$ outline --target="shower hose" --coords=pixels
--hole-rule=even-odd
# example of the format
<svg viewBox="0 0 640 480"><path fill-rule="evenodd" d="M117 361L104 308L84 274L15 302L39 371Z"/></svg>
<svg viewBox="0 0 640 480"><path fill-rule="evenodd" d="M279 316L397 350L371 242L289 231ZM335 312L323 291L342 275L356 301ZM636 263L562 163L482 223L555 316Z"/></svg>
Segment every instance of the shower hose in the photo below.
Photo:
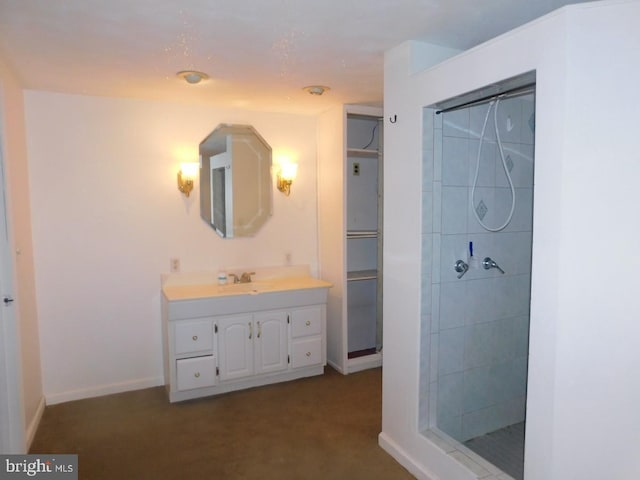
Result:
<svg viewBox="0 0 640 480"><path fill-rule="evenodd" d="M485 230L492 232L497 232L503 230L511 221L515 208L516 201L515 196L515 191L509 169L507 166L500 137L498 125L498 106L500 101L500 97L496 97L495 101L493 100L489 103L489 107L486 113L480 137L478 149L475 173L471 195L471 207L476 219ZM494 115L494 123L497 142L502 163L511 191L512 200L510 212L506 220L501 226L493 228L486 225L479 216L476 208L474 199L476 190L480 165L481 153L488 119L495 102Z"/></svg>

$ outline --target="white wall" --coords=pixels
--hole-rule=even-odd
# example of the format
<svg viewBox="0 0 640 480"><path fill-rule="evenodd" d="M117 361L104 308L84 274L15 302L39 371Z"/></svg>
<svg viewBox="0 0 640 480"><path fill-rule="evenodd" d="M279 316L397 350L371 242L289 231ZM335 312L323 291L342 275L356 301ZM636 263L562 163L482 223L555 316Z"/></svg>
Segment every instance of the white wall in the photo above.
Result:
<svg viewBox="0 0 640 480"><path fill-rule="evenodd" d="M238 267L283 265L289 253L294 264L309 264L314 274L317 270L316 167L316 121L314 117L217 109L168 103L67 95L27 90L26 112L37 293L40 325L44 391L48 403L162 384L162 354L160 322L160 274L168 272L170 256L180 258L182 272ZM176 176L181 160L180 150L188 150L197 162L197 145L220 123L252 124L271 146L275 156L285 150L299 159L298 177L288 198L274 188L274 215L254 238L222 239L199 217L198 188L187 198L177 190Z"/></svg>
<svg viewBox="0 0 640 480"><path fill-rule="evenodd" d="M640 165L635 132L639 100L640 66L636 60L640 36L636 23L640 15L640 1L614 1L573 6L554 13L416 75L410 75L412 47L406 44L388 52L385 59L385 118L397 115L397 123L385 125L385 159L401 167L385 171L385 362L383 374L383 428L380 443L420 478L464 479L477 477L418 433L418 387L420 304L418 257L420 253L420 181L421 111L424 106L533 69L537 71L535 175L531 320L525 467L526 480L637 478L640 461L635 451L640 440L640 384L636 381L640 363L637 352L640 324L634 307L638 289L637 273L640 257L634 252L640 226L634 194L640 177Z"/></svg>

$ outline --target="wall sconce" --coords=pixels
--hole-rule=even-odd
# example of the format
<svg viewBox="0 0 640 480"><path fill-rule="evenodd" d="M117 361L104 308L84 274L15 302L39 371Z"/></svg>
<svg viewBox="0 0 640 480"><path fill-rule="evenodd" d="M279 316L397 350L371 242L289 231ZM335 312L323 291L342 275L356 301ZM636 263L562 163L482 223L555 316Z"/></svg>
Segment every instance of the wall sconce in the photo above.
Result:
<svg viewBox="0 0 640 480"><path fill-rule="evenodd" d="M282 192L287 196L289 196L292 182L296 179L298 165L296 163L288 162L284 162L279 165L276 176L277 180L277 186L278 190Z"/></svg>
<svg viewBox="0 0 640 480"><path fill-rule="evenodd" d="M178 188L180 192L184 193L187 198L190 194L194 186L194 181L197 175L199 167L199 163L181 163L181 170L178 172L177 177Z"/></svg>

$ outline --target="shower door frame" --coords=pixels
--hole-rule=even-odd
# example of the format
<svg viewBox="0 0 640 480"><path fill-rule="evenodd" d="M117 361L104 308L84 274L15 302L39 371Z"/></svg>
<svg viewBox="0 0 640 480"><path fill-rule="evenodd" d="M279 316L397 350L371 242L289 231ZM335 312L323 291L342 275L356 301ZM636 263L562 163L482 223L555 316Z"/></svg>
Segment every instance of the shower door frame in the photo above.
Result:
<svg viewBox="0 0 640 480"><path fill-rule="evenodd" d="M452 266L441 260L442 232L438 224L442 223L442 215L440 199L442 192L442 164L434 160L442 156L442 142L438 142L435 137L437 122L442 120L435 113L439 108L423 107L423 193L422 264L421 337L419 401L419 431L439 445L445 441L449 448L459 449L466 455L472 457L490 469L495 467L466 448L461 443L438 428L437 413L438 350L437 341L433 342L435 332L439 332L440 302L435 296L440 294L441 280L440 276L442 271ZM528 323L531 286L531 256L533 192L533 175L534 167L532 163L531 170L529 222L528 239L527 303L526 308L527 321L526 328L527 334L526 341L528 346ZM522 406L522 417L525 418L528 349L527 350L524 368L525 388ZM535 135L531 125L532 133L531 160L535 158ZM533 115L535 115L535 94L533 100ZM430 262L423 261L426 255L431 257ZM440 185L437 184L436 179L440 179ZM462 257L466 262L470 259ZM434 229L434 222L438 225ZM474 272L470 270L472 277Z"/></svg>

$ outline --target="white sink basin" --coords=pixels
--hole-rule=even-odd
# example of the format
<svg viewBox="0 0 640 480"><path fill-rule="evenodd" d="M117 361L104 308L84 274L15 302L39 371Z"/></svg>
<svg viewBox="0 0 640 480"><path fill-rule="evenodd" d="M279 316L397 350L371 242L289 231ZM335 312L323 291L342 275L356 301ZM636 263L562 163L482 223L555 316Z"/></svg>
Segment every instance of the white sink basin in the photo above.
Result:
<svg viewBox="0 0 640 480"><path fill-rule="evenodd" d="M273 290L273 286L269 283L257 282L251 282L249 283L244 283L230 284L218 286L218 290L222 293L227 294L239 294L241 293L256 294L267 291Z"/></svg>

